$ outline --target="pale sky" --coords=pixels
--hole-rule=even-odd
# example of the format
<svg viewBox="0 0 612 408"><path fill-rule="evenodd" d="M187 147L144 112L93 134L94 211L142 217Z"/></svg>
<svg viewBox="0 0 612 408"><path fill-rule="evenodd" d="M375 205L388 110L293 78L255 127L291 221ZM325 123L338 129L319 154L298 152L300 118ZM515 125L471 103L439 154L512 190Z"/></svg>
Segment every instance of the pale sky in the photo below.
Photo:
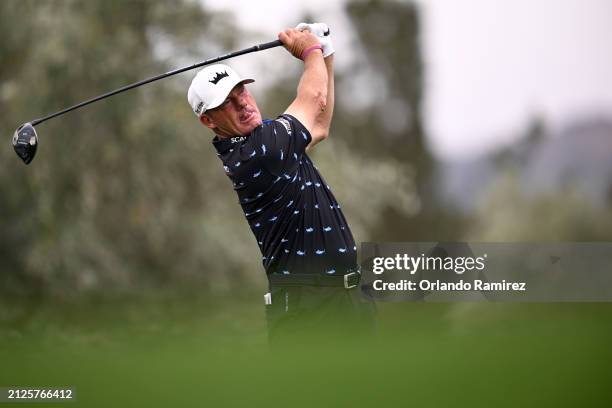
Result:
<svg viewBox="0 0 612 408"><path fill-rule="evenodd" d="M612 118L612 0L421 0L423 21L423 47L426 75L425 124L435 152L442 157L468 157L490 150L496 146L510 143L532 115L541 115L554 130L582 115L600 113ZM235 0L219 2L203 1L208 7L233 11L242 26L265 33L273 40L284 26L294 26L301 14L308 10L330 25L337 51L336 61L339 67L347 66L351 56L351 45L354 38L343 12L343 0L277 1L256 2Z"/></svg>

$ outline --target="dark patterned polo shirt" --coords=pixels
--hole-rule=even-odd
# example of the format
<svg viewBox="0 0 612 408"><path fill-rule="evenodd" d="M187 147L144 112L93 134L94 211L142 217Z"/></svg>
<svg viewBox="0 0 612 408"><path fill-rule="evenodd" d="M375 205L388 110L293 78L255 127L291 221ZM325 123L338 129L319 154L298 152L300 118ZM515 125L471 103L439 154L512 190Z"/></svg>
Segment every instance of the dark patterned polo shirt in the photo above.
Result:
<svg viewBox="0 0 612 408"><path fill-rule="evenodd" d="M330 188L305 152L305 148L311 141L311 133L294 117L284 113L275 120L266 120L247 136L220 139L216 136L213 141L226 174L232 182L247 220L261 250L264 268L267 274L277 273L281 274L308 273L333 275L346 273L356 267L356 246L351 232L341 209Z"/></svg>

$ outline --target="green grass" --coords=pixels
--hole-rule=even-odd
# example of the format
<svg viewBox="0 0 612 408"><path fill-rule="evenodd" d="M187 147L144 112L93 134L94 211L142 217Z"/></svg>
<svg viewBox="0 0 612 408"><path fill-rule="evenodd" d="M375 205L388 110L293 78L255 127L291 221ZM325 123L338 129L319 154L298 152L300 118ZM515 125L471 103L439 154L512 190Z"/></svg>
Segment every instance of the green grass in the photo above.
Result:
<svg viewBox="0 0 612 408"><path fill-rule="evenodd" d="M272 350L267 346L262 294L244 292L230 300L229 296L208 297L179 294L156 294L33 303L4 303L0 333L0 386L40 387L69 386L76 388L77 401L53 406L88 407L132 406L155 407L246 406L456 406L611 406L612 395L609 390L612 330L612 304L500 304L486 303L442 304L420 303L378 303L379 324L377 338L341 347L344 338L328 344L305 344L298 339L284 350Z"/></svg>

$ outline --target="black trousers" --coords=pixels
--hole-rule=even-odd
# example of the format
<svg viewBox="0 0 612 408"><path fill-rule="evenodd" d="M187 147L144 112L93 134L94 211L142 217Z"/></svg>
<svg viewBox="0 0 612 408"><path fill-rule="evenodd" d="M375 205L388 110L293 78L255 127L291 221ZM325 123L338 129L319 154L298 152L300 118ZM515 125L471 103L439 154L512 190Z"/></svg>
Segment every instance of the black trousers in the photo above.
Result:
<svg viewBox="0 0 612 408"><path fill-rule="evenodd" d="M271 304L266 304L266 315L269 343L275 345L317 344L321 342L328 344L335 342L342 344L349 342L359 342L365 338L369 338L375 334L375 328L376 308L373 302L362 297L359 287L348 289L343 287L315 286L308 286L270 286Z"/></svg>

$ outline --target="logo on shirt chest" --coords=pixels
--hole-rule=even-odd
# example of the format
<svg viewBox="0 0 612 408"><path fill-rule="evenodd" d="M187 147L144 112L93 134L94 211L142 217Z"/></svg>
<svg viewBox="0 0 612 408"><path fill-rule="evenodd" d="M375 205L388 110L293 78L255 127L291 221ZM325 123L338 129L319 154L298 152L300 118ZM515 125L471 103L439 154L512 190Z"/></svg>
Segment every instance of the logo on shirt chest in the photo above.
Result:
<svg viewBox="0 0 612 408"><path fill-rule="evenodd" d="M282 124L285 128L288 134L291 135L292 131L291 130L291 126L288 120L287 120L283 118L279 118L275 120Z"/></svg>
<svg viewBox="0 0 612 408"><path fill-rule="evenodd" d="M234 137L230 138L231 143L235 143L244 141L247 138L244 136L240 136L242 137Z"/></svg>

